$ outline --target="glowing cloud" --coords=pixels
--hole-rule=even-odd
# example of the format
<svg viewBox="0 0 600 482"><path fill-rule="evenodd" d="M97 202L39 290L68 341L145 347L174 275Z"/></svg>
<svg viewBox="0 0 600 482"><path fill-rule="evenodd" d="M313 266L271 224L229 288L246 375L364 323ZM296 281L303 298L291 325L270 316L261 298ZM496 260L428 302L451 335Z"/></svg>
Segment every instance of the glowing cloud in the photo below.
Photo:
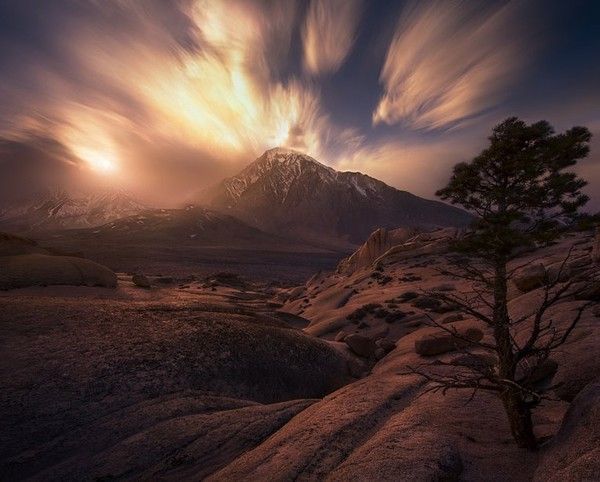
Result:
<svg viewBox="0 0 600 482"><path fill-rule="evenodd" d="M82 108L79 101L70 104L63 112L70 125L92 124L97 132L103 128L109 142L114 133L111 126L129 124L130 128L143 133L148 142L162 137L176 140L207 152L217 152L226 160L244 154L249 158L270 147L280 145L302 149L321 156L327 138L343 131L332 125L327 115L322 112L318 89L292 78L285 82L273 80L278 58L287 54L297 12L293 2L261 4L238 0L216 2L198 0L190 4L186 12L191 24L190 38L195 48L185 49L166 38L148 39L143 36L132 37L126 45L120 38L104 38L101 48L95 36L81 35L78 41L64 46L87 72L92 72L114 91L126 93L137 107L133 117L125 106L101 99L91 105L89 99ZM81 113L92 109L106 110L94 119L78 119ZM77 152L75 144L70 137L63 140ZM161 31L152 24L143 30ZM142 17L143 22L152 22L148 17Z"/></svg>
<svg viewBox="0 0 600 482"><path fill-rule="evenodd" d="M310 5L302 34L304 50L304 66L307 71L313 74L320 74L334 72L339 69L348 55L354 43L362 3L358 0L313 0Z"/></svg>
<svg viewBox="0 0 600 482"><path fill-rule="evenodd" d="M476 115L496 105L506 94L506 89L517 76L522 66L524 51L531 53L532 46L518 29L520 2L505 4L499 8L485 8L476 2L457 4L453 2L422 2L403 15L388 50L386 59L380 77L385 90L373 114L373 123L395 124L401 122L413 128L445 128Z"/></svg>

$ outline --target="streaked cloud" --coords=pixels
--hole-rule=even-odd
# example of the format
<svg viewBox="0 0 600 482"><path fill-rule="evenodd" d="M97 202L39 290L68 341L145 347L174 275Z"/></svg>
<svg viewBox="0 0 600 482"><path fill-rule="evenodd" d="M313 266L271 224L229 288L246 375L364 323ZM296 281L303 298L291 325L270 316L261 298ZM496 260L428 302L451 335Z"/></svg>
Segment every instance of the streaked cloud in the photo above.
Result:
<svg viewBox="0 0 600 482"><path fill-rule="evenodd" d="M366 143L347 149L340 154L335 167L341 170L364 172L393 186L427 198L433 198L436 191L445 185L455 163L472 158L477 152L477 136L468 136L456 134L442 138L425 141L416 136L401 139L385 138L375 142Z"/></svg>
<svg viewBox="0 0 600 482"><path fill-rule="evenodd" d="M583 49L580 41L554 43L570 56L563 79L552 69L529 77L531 99L513 95L533 56L551 68L552 54L540 60L533 37L541 23L549 36L564 23L557 11L580 15L567 5L545 15L562 20L553 24L542 13L552 10L540 1L417 1L397 19L395 7L382 8L374 2L355 1L243 0L98 0L90 1L52 0L41 11L34 0L0 2L0 180L0 197L14 191L13 186L39 187L46 179L52 183L116 183L134 191L144 191L161 204L175 204L202 187L234 173L268 148L282 145L301 150L339 169L359 170L416 193L431 197L457 161L471 158L482 147L493 124L514 113L531 121L546 118L559 129L597 122L597 67L570 55L574 48ZM326 77L343 66L351 53L360 72ZM597 163L587 162L582 167L598 183ZM359 27L361 43L355 42Z"/></svg>
<svg viewBox="0 0 600 482"><path fill-rule="evenodd" d="M16 107L22 110L0 134L8 138L31 130L32 119L41 116L52 120L50 129L57 140L68 148L71 154L100 175L119 172L121 180L139 178L136 165L136 150L131 143L161 145L177 143L182 151L196 150L199 158L220 158L222 164L251 159L273 146L285 146L303 150L317 157L323 156L337 142L350 142L357 135L354 130L337 126L323 110L318 86L293 77L281 80L277 74L288 55L295 22L300 22L298 5L292 0L273 2L238 0L176 2L177 12L162 2L141 3L108 1L95 4L91 12L80 12L76 18L60 18L67 33L59 37L54 46L62 62L40 60L12 85L5 85L6 90L21 98ZM21 91L19 85L24 78L36 80L38 86ZM111 18L124 19L122 24L109 22Z"/></svg>
<svg viewBox="0 0 600 482"><path fill-rule="evenodd" d="M479 2L423 1L413 5L404 12L388 50L386 59L380 77L384 92L373 114L373 123L403 124L412 128L425 129L446 128L471 118L495 106L506 97L509 88L518 77L523 66L536 47L520 27L523 23L522 12L524 2L497 3L492 6Z"/></svg>
<svg viewBox="0 0 600 482"><path fill-rule="evenodd" d="M350 52L354 43L362 5L360 0L312 0L307 15L302 34L304 51L304 66L307 71L313 74L323 74L338 71Z"/></svg>

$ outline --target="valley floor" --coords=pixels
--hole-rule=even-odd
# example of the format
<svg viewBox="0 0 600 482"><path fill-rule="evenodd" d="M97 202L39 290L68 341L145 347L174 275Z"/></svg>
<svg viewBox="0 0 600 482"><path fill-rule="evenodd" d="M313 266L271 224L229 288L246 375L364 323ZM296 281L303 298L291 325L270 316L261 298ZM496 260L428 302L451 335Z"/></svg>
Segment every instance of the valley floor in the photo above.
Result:
<svg viewBox="0 0 600 482"><path fill-rule="evenodd" d="M139 271L149 274L171 276L182 278L190 275L205 276L220 271L231 271L255 280L274 281L294 285L303 282L319 270L332 270L347 253L330 251L304 246L276 246L271 249L255 246L210 246L192 243L158 242L139 242L128 240L119 241L83 239L63 235L59 237L46 235L42 238L36 237L45 246L69 253L80 253L91 259L116 271L133 273Z"/></svg>

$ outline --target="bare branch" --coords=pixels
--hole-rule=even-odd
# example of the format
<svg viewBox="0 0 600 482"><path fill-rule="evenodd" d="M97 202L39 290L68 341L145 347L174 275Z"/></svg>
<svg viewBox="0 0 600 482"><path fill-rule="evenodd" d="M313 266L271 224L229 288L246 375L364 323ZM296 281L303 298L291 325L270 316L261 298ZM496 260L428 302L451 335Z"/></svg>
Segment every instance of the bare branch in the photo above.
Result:
<svg viewBox="0 0 600 482"><path fill-rule="evenodd" d="M457 305L462 311L469 314L491 326L493 325L493 320L480 311L474 308L471 300L454 295L451 295L447 293L443 293L436 291L428 290L430 291L425 291L428 295L442 301Z"/></svg>

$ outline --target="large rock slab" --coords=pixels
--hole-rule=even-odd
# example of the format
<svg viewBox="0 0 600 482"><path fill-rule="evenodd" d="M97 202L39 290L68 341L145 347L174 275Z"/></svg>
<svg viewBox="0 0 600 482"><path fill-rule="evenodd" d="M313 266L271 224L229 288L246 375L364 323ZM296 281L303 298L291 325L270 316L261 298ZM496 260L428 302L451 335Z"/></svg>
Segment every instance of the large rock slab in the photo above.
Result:
<svg viewBox="0 0 600 482"><path fill-rule="evenodd" d="M384 228L379 228L371 234L365 243L349 257L341 261L337 268L337 272L348 275L360 269L371 266L373 262L392 247L404 243L416 233L416 230L411 228L400 228L392 230L388 230Z"/></svg>
<svg viewBox="0 0 600 482"><path fill-rule="evenodd" d="M556 394L560 399L570 402L590 383L597 377L600 372L600 358L598 355L598 349L600 342L600 335L597 331L593 331L583 325L580 329L575 331L572 342L568 344L569 352L559 351L555 355L559 364L558 370L553 380L553 384L558 386L554 389ZM591 323L588 316L587 323Z"/></svg>
<svg viewBox="0 0 600 482"><path fill-rule="evenodd" d="M212 481L247 480L264 481L303 480L325 480L328 475L347 458L350 453L377 431L381 422L387 419L391 413L405 406L413 399L420 384L415 377L404 377L403 382L398 383L399 376L364 379L345 387L303 411L280 430L256 448L244 454L208 479Z"/></svg>
<svg viewBox="0 0 600 482"><path fill-rule="evenodd" d="M345 336L343 341L347 344L351 351L357 355L366 358L372 358L374 355L377 347L373 339L369 337L358 334L351 334L346 336Z"/></svg>
<svg viewBox="0 0 600 482"><path fill-rule="evenodd" d="M144 480L198 480L214 472L242 453L255 447L297 414L312 404L315 400L295 400L269 405L252 405L221 411L177 414L167 417L126 435L118 434L101 446L93 445L91 450L84 443L75 455L43 472L36 474L36 478L47 480L97 480L122 478Z"/></svg>
<svg viewBox="0 0 600 482"><path fill-rule="evenodd" d="M132 277L132 282L137 286L143 288L150 288L151 286L150 280L142 273L135 273Z"/></svg>
<svg viewBox="0 0 600 482"><path fill-rule="evenodd" d="M117 277L115 273L106 267L92 261L81 258L64 256L50 256L42 254L26 254L22 255L0 257L0 289L6 289L21 288L31 286L43 286L54 285L95 286L113 288L117 286Z"/></svg>
<svg viewBox="0 0 600 482"><path fill-rule="evenodd" d="M463 464L459 450L450 437L446 437L444 433L434 428L430 429L424 427L426 418L411 406L389 419L371 439L355 451L338 467L330 474L327 480L343 482L351 480L360 481L395 481L399 480L416 481L448 481L459 480L463 469Z"/></svg>
<svg viewBox="0 0 600 482"><path fill-rule="evenodd" d="M561 482L590 481L600 480L600 381L598 379L586 387L574 400L564 418L561 428L544 452L535 476L536 481Z"/></svg>
<svg viewBox="0 0 600 482"><path fill-rule="evenodd" d="M76 298L28 296L22 293L4 293L0 301L10 316L3 319L3 338L10 338L0 364L1 419L0 444L0 479L23 480L38 475L41 480L87 480L83 467L89 467L96 478L122 473L128 464L140 480L163 478L184 479L197 480L202 470L213 470L256 444L311 403L354 379L349 372L348 357L330 344L303 334L300 330L265 325L259 315L234 313L225 306L200 304L192 297L193 307L130 299L94 298L93 305ZM235 412L230 411L261 404L266 406ZM57 477L41 477L47 471Z"/></svg>

